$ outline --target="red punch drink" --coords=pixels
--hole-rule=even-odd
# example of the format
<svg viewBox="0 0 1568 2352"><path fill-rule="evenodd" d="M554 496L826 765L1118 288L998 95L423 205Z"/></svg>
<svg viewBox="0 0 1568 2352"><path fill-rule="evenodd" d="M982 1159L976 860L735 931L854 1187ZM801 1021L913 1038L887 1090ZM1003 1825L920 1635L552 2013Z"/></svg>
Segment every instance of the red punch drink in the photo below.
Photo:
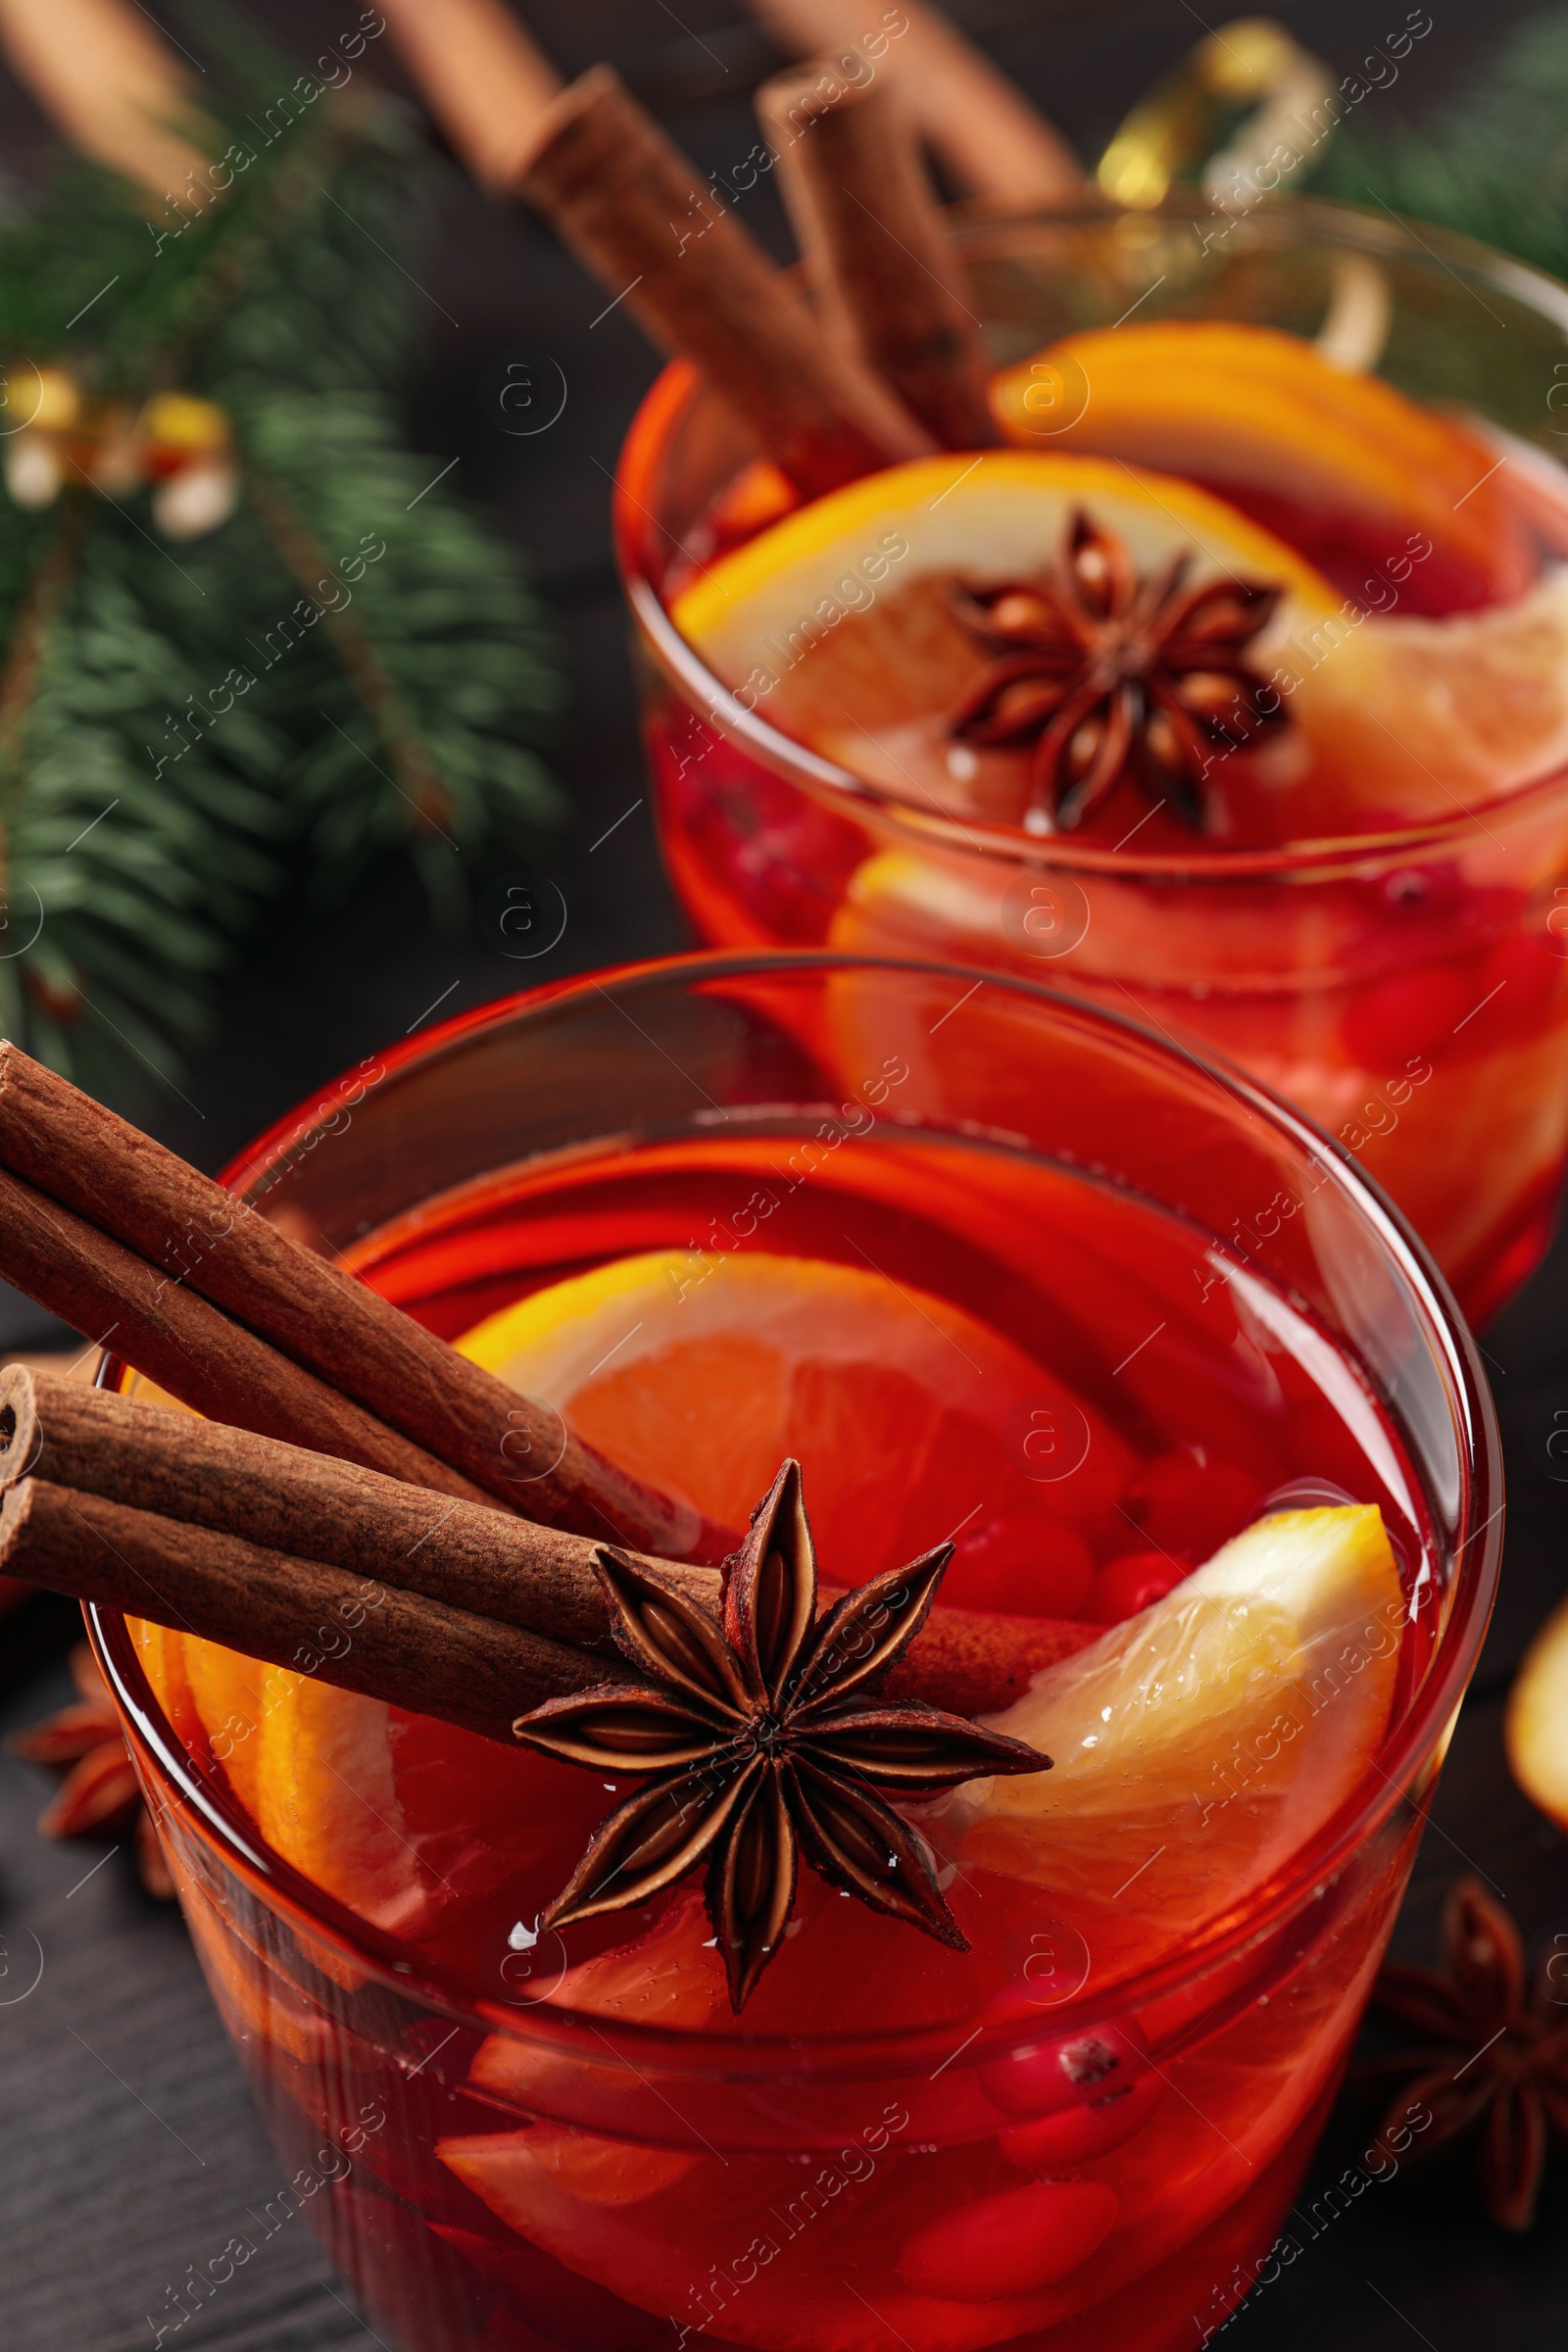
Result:
<svg viewBox="0 0 1568 2352"><path fill-rule="evenodd" d="M1568 1137L1568 490L1540 393L1559 338L1557 289L1471 248L1449 260L1330 206L1296 206L1213 229L1180 211L975 224L960 235L991 349L1001 450L917 460L803 506L769 467L756 466L693 372L674 366L646 402L623 454L620 559L646 655L647 738L669 874L705 941L929 956L1035 975L1237 1062L1301 1106L1395 1195L1478 1320L1524 1276L1547 1234ZM1508 322L1481 361L1473 332L1476 297Z"/></svg>
<svg viewBox="0 0 1568 2352"><path fill-rule="evenodd" d="M1498 1552L1496 1438L1470 1346L1415 1243L1292 1113L1138 1030L1023 983L835 957L700 957L580 985L473 1017L375 1068L346 1126L332 1100L248 1156L232 1180L628 1466L739 1528L787 1453L800 1458L823 1583L848 1588L954 1540L942 1603L1027 1638L1054 1627L1055 1658L994 1722L1053 1756L1053 1770L901 1802L967 1947L944 1946L806 1869L783 1941L737 2015L696 1873L633 1907L556 1932L540 1918L627 1787L323 1685L355 1624L305 1628L293 1670L115 1618L96 1624L209 1977L302 2210L389 2341L417 2352L642 2352L696 2342L785 2352L974 2352L987 2345L1162 2347L1200 2341L1269 2260L1354 2033L1405 1880L1444 1740L1483 1637Z"/></svg>

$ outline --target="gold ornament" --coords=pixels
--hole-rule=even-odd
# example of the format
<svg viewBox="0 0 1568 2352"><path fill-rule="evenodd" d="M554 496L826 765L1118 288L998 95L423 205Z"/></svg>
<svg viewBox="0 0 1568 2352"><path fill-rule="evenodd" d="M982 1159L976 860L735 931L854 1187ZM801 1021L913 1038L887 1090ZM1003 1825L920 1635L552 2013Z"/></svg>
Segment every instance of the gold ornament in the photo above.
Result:
<svg viewBox="0 0 1568 2352"><path fill-rule="evenodd" d="M228 417L219 404L181 392L160 392L149 397L138 411L125 401L89 399L65 368L22 361L6 368L5 412L22 412L5 434L3 471L6 490L16 506L34 511L50 507L68 482L79 484L116 503L151 486L153 521L166 538L189 540L207 534L228 518L238 502L240 482Z"/></svg>

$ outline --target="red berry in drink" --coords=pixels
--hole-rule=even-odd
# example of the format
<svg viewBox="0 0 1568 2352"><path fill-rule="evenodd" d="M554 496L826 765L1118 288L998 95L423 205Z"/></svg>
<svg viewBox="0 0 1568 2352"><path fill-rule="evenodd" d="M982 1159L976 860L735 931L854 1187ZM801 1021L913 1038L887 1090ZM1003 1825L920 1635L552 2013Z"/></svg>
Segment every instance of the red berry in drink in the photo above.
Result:
<svg viewBox="0 0 1568 2352"><path fill-rule="evenodd" d="M1192 1572L1193 1562L1148 1549L1130 1552L1104 1565L1096 1573L1083 1614L1096 1623L1116 1624L1158 1602Z"/></svg>
<svg viewBox="0 0 1568 2352"><path fill-rule="evenodd" d="M1069 1618L1086 1617L1096 1580L1090 1546L1076 1529L1037 1516L1026 1502L982 1515L957 1538L954 1559L944 1581L943 1597L948 1605L1012 1614Z"/></svg>
<svg viewBox="0 0 1568 2352"><path fill-rule="evenodd" d="M1180 1444L1142 1466L1125 1487L1119 1500L1128 1519L1152 1549L1200 1564L1252 1520L1263 1492L1255 1476L1210 1446L1189 1442Z"/></svg>

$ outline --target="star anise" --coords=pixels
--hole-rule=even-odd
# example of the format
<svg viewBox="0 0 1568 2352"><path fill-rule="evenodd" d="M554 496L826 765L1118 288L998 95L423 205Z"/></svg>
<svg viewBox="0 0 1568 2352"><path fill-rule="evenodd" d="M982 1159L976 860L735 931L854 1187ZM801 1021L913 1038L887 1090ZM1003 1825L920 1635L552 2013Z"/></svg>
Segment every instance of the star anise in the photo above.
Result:
<svg viewBox="0 0 1568 2352"><path fill-rule="evenodd" d="M1079 510L1069 519L1060 558L1045 579L961 591L958 614L996 656L950 719L950 733L976 745L1035 746L1026 830L1072 830L1130 773L1153 800L1167 802L1194 827L1205 821L1202 782L1217 750L1235 749L1287 722L1283 703L1247 662L1247 650L1270 618L1282 594L1280 587L1231 579L1185 587L1191 558L1184 553L1141 580L1122 538Z"/></svg>
<svg viewBox="0 0 1568 2352"><path fill-rule="evenodd" d="M1533 2222L1549 2135L1568 2145L1568 1984L1553 1982L1550 1959L1529 1990L1520 1936L1508 1915L1474 1878L1451 1887L1443 1919L1446 1974L1397 1964L1382 1970L1372 1998L1373 2016L1413 2035L1413 2046L1361 2070L1364 2076L1403 2077L1403 2085L1382 2128L1396 2132L1406 2125L1410 2109L1425 2109L1432 2118L1418 2144L1428 2151L1475 2131L1479 2133L1478 2166L1487 2213L1501 2228L1522 2232Z"/></svg>
<svg viewBox="0 0 1568 2352"><path fill-rule="evenodd" d="M29 1761L72 1768L38 1822L39 1833L53 1838L131 1837L139 1875L148 1891L161 1899L172 1900L175 1887L146 1810L112 1698L86 1642L74 1647L70 1661L79 1699L38 1723L8 1738L8 1750Z"/></svg>
<svg viewBox="0 0 1568 2352"><path fill-rule="evenodd" d="M786 1461L724 1573L721 1626L691 1602L673 1579L607 1547L597 1557L616 1641L646 1681L603 1685L545 1703L516 1722L516 1735L548 1754L610 1776L649 1775L649 1784L606 1819L567 1885L542 1916L555 1927L640 1904L705 1860L707 1904L737 2013L781 1944L796 1895L798 1847L830 1884L961 1950L968 1946L941 1891L925 1841L874 1789L917 1796L984 1775L1040 1772L1051 1761L1026 1745L923 1704L879 1704L865 1688L901 1657L923 1625L954 1547L949 1543L847 1594L816 1624L816 1564L797 1462Z"/></svg>

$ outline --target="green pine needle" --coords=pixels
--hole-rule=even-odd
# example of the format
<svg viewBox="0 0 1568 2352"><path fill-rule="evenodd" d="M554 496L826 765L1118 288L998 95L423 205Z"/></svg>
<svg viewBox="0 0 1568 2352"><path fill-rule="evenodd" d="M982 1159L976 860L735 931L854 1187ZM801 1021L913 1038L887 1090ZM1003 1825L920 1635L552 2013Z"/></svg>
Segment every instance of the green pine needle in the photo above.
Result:
<svg viewBox="0 0 1568 2352"><path fill-rule="evenodd" d="M222 124L232 184L221 200L148 208L113 176L76 162L63 168L30 211L0 221L0 353L7 364L0 425L27 417L35 365L65 365L85 394L137 411L150 392L170 388L218 400L231 420L246 492L240 511L203 540L170 543L159 534L145 490L107 501L75 482L41 515L0 495L0 616L9 658L0 686L0 1025L81 1082L125 1097L131 1072L177 1073L179 1052L209 1029L219 988L267 904L302 867L318 898L345 891L374 858L411 855L440 908L464 904L462 852L534 846L565 811L540 758L564 699L543 618L516 562L444 486L426 487L441 462L407 450L385 392L408 343L411 289L396 258L446 169L420 145L402 111L361 92L282 99L299 85L294 70L252 42ZM243 50L226 26L210 86Z"/></svg>
<svg viewBox="0 0 1568 2352"><path fill-rule="evenodd" d="M1495 61L1474 91L1418 129L1381 127L1369 119L1370 110L1353 118L1335 136L1315 180L1315 191L1365 206L1385 205L1397 214L1436 223L1496 247L1560 276L1568 276L1568 10L1558 8L1530 21L1506 39Z"/></svg>

